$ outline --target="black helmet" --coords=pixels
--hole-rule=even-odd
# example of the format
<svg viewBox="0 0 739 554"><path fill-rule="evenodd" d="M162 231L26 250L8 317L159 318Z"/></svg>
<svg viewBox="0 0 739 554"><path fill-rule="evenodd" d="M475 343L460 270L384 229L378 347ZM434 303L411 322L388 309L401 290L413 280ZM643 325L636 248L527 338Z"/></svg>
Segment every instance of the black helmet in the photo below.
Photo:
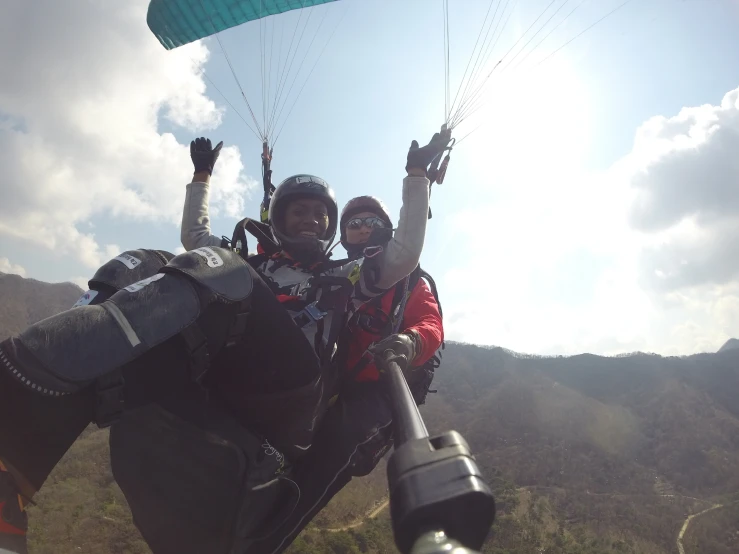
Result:
<svg viewBox="0 0 739 554"><path fill-rule="evenodd" d="M338 206L334 192L324 180L313 175L299 174L287 178L279 184L272 196L269 209L269 220L275 237L282 248L292 255L303 253L311 255L318 254L325 254L328 250L336 235L338 223ZM318 239L303 236L289 237L284 230L284 224L285 212L289 203L300 198L308 198L322 201L326 206L328 212L329 222L324 238Z"/></svg>

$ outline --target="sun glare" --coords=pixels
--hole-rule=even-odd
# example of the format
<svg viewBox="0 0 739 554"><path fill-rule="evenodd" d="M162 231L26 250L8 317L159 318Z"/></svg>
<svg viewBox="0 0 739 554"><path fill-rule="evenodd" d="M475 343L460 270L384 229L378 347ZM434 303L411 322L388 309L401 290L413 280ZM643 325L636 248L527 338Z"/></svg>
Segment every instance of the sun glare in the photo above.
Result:
<svg viewBox="0 0 739 554"><path fill-rule="evenodd" d="M564 61L537 70L503 75L491 89L484 113L480 112L475 121L464 123L469 126L481 125L478 137L470 139L467 148L476 149L475 159L487 161L491 152L495 152L496 168L505 182L512 178L517 182L526 181L543 183L551 178L552 173L570 172L583 164L583 159L587 152L591 131L589 123L590 104L587 84L577 70ZM467 129L460 129L459 135L463 137Z"/></svg>

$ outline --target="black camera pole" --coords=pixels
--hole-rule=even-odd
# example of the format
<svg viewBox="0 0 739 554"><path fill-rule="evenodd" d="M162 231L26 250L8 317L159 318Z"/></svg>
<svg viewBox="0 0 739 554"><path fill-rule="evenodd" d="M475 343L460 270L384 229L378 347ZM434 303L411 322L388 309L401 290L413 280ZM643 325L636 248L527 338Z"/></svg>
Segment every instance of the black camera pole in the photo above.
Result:
<svg viewBox="0 0 739 554"><path fill-rule="evenodd" d="M484 480L466 441L458 432L450 431L430 437L393 352L387 350L383 356L378 356L378 361L385 370L387 387L391 400L394 422L394 449L387 466L392 524L396 544L402 554L472 554L480 549L493 523L495 515L495 504L492 492Z"/></svg>

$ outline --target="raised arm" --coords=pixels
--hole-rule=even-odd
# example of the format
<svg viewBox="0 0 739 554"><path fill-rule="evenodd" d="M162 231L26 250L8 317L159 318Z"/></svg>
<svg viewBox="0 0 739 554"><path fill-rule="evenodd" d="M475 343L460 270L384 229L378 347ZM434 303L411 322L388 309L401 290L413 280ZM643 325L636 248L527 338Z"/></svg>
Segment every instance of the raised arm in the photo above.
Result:
<svg viewBox="0 0 739 554"><path fill-rule="evenodd" d="M211 234L208 206L209 190L209 183L202 181L193 181L187 185L181 228L181 241L184 248L189 251L203 246L221 246L222 242L221 238Z"/></svg>
<svg viewBox="0 0 739 554"><path fill-rule="evenodd" d="M413 271L419 262L423 247L428 216L429 198L429 180L423 175L414 174L409 174L403 181L402 197L403 201L397 227L393 237L379 256L376 263L377 271L374 286L381 289L387 290Z"/></svg>
<svg viewBox="0 0 739 554"><path fill-rule="evenodd" d="M195 170L192 182L187 185L181 227L181 241L184 248L189 251L203 246L221 246L222 239L211 234L209 215L209 184L211 175L222 146L222 141L214 149L209 139L199 138L191 142L191 156Z"/></svg>
<svg viewBox="0 0 739 554"><path fill-rule="evenodd" d="M402 204L397 228L393 236L380 255L371 259L362 272L361 281L363 292L369 296L377 295L379 290L387 290L414 270L419 262L423 247L428 216L430 180L426 177L427 168L434 159L441 155L451 139L450 131L445 130L441 133L436 133L427 146L420 148L414 140L408 154L408 162L406 168L408 175L403 181Z"/></svg>

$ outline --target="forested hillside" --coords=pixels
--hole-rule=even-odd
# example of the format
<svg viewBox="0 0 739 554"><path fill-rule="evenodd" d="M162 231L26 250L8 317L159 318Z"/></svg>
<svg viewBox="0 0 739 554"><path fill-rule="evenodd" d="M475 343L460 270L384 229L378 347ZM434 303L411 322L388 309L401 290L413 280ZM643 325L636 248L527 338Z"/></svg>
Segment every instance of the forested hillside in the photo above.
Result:
<svg viewBox="0 0 739 554"><path fill-rule="evenodd" d="M497 495L498 519L483 552L517 554L537 552L673 554L680 534L686 553L725 554L739 552L739 403L739 349L724 348L717 353L678 358L639 353L612 358L588 355L549 358L519 355L504 349L449 343L434 386L438 391L421 410L431 432L455 429L464 434ZM125 500L113 480L107 456L107 432L91 427L77 442L47 482L31 510L31 553L148 553L132 522ZM353 481L313 522L289 550L293 553L393 552L383 462L371 476ZM71 305L81 293L74 285L51 285L0 274L1 330L2 337Z"/></svg>

